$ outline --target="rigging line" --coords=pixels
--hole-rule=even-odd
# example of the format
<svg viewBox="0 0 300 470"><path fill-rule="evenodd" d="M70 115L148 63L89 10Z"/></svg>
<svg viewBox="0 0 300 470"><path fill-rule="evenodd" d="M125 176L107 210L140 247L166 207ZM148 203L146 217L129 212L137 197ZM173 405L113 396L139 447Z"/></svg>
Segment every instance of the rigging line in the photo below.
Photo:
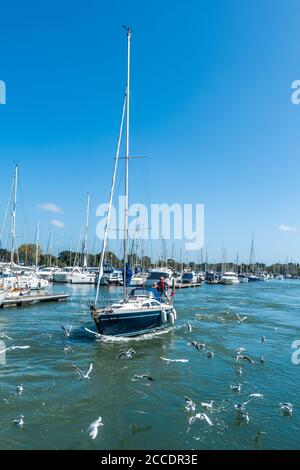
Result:
<svg viewBox="0 0 300 470"><path fill-rule="evenodd" d="M3 218L0 229L0 248L2 248L2 243L1 241L6 220L9 208L11 203L12 195L13 191L14 183L12 183L10 192L6 207L4 213Z"/></svg>
<svg viewBox="0 0 300 470"><path fill-rule="evenodd" d="M113 172L111 189L110 193L108 210L106 222L105 227L104 236L102 244L102 248L99 266L99 270L97 286L96 294L94 304L96 306L98 299L99 295L100 283L103 273L103 265L107 240L108 231L107 229L110 222L111 208L114 194L115 182L117 170L119 155L124 123L125 115L127 100L127 87L125 92L121 121L118 141Z"/></svg>

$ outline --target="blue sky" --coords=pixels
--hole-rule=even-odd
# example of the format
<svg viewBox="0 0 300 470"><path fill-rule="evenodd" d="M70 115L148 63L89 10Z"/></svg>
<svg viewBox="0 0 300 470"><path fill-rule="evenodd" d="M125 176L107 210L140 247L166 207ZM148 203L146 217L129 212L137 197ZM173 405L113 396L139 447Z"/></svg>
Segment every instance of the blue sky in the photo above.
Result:
<svg viewBox="0 0 300 470"><path fill-rule="evenodd" d="M40 220L42 245L46 247L51 219L62 221L64 228L54 227L54 239L60 239L60 248L68 248L72 237L75 248L83 220L86 192L90 191L92 204L90 239L94 241L97 205L108 198L125 82L126 40L121 24L130 24L134 29L132 44L132 154L147 155L146 161L133 161L130 168L131 202L205 203L205 246L212 261L221 258L222 243L226 248L229 258L233 258L238 250L242 260L248 260L252 233L255 237L256 258L268 262L293 258L299 261L300 224L298 203L300 199L300 143L299 139L300 107L291 103L291 83L300 77L299 2L295 0L223 0L151 1L51 0L1 3L0 54L0 77L7 85L7 105L0 105L0 210L2 215L10 187L14 160L20 163L22 198L18 221L19 242L33 238L36 221ZM62 208L64 213L50 213L36 206L48 201ZM147 175L150 183L150 199L146 194L143 182ZM282 224L297 230L278 230ZM199 252L183 257L199 259ZM178 243L174 253L179 256Z"/></svg>

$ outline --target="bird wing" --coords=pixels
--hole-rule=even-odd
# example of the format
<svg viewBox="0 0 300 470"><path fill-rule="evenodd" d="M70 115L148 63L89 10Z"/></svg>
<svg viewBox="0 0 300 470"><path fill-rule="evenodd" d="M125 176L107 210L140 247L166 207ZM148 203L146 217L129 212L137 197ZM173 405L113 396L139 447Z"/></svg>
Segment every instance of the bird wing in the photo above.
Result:
<svg viewBox="0 0 300 470"><path fill-rule="evenodd" d="M81 369L77 367L78 366L72 364L72 366L79 375L81 377L85 376L84 375Z"/></svg>
<svg viewBox="0 0 300 470"><path fill-rule="evenodd" d="M86 374L86 376L87 378L90 374L93 368L93 364L91 363L88 370Z"/></svg>
<svg viewBox="0 0 300 470"><path fill-rule="evenodd" d="M99 333L96 332L89 329L85 327L84 330L85 328L85 332L86 331L93 334L97 337L98 336L100 336Z"/></svg>
<svg viewBox="0 0 300 470"><path fill-rule="evenodd" d="M241 321L241 316L240 318L239 313L236 313L236 315L239 321Z"/></svg>
<svg viewBox="0 0 300 470"><path fill-rule="evenodd" d="M206 422L211 426L213 425L213 423L209 417L204 413L203 414L203 420L204 418Z"/></svg>

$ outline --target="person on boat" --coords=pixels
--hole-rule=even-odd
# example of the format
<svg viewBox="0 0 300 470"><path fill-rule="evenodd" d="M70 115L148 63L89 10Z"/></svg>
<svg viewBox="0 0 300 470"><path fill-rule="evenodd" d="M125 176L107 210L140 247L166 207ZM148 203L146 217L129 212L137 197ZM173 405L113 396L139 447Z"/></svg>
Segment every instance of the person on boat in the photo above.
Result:
<svg viewBox="0 0 300 470"><path fill-rule="evenodd" d="M159 294L161 298L162 301L164 296L168 301L167 291L168 287L168 286L163 277L161 277L159 282L157 284L157 289Z"/></svg>

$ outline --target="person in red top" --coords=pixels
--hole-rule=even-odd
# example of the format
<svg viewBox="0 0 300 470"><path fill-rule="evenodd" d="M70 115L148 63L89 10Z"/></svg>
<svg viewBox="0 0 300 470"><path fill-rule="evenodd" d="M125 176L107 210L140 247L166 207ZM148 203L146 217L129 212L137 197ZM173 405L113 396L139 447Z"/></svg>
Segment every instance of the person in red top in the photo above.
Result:
<svg viewBox="0 0 300 470"><path fill-rule="evenodd" d="M160 295L160 296L162 300L164 296L168 301L167 291L168 287L168 286L163 277L161 277L159 282L157 284L157 289Z"/></svg>

